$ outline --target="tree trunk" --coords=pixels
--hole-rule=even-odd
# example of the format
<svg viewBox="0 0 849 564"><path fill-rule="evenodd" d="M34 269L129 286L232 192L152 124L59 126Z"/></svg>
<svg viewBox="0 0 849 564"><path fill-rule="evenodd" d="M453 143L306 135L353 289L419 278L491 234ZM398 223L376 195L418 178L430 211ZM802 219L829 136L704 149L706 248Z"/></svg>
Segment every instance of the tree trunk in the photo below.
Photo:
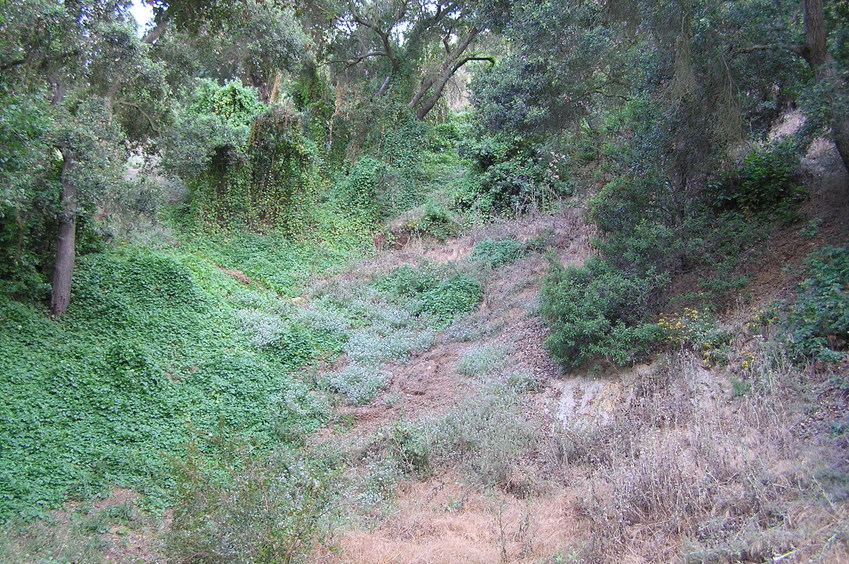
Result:
<svg viewBox="0 0 849 564"><path fill-rule="evenodd" d="M71 283L75 259L75 237L77 205L76 200L76 188L71 178L71 174L75 164L73 155L70 150L62 148L63 162L61 176L62 193L61 198L61 210L58 217L59 221L56 258L54 266L50 310L52 317L57 318L63 314L69 306L71 294Z"/></svg>
<svg viewBox="0 0 849 564"><path fill-rule="evenodd" d="M419 105L432 88L434 92L417 111L417 118L422 119L427 115L439 100L446 85L452 76L466 63L472 60L493 60L488 57L476 57L472 56L461 58L474 39L480 32L479 28L472 27L467 34L460 42L455 49L446 54L446 58L443 63L438 74L424 79L419 89L408 103L408 107L412 109Z"/></svg>
<svg viewBox="0 0 849 564"><path fill-rule="evenodd" d="M845 80L837 76L833 58L827 48L827 40L824 19L823 0L803 0L805 35L805 44L802 52L805 59L813 71L817 82L835 81L834 88L845 91L847 87ZM829 104L832 115L832 136L845 169L849 172L849 111L829 95Z"/></svg>
<svg viewBox="0 0 849 564"><path fill-rule="evenodd" d="M804 57L815 72L817 81L828 77L829 69L825 66L834 61L828 52L824 22L823 0L804 0L803 4L805 32L805 38Z"/></svg>
<svg viewBox="0 0 849 564"><path fill-rule="evenodd" d="M838 116L835 124L832 129L832 134L839 154L846 170L849 172L849 116Z"/></svg>

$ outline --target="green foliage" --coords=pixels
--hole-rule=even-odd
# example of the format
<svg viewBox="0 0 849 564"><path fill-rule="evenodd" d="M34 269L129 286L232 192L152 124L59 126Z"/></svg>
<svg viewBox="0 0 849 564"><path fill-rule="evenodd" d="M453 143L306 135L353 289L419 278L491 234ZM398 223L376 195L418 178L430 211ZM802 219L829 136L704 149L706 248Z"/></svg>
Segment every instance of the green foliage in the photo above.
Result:
<svg viewBox="0 0 849 564"><path fill-rule="evenodd" d="M176 503L173 510L173 521L166 538L166 551L175 560L199 562L299 562L311 552L316 538L322 531L322 519L327 512L331 492L327 474L291 452L282 450L266 454L258 452L247 443L215 435L206 444L193 441L183 457L173 457Z"/></svg>
<svg viewBox="0 0 849 564"><path fill-rule="evenodd" d="M414 268L408 265L403 265L389 273L378 277L374 283L375 287L394 296L403 297L413 297L426 292L436 287L439 283L439 279L434 272L425 267Z"/></svg>
<svg viewBox="0 0 849 564"><path fill-rule="evenodd" d="M471 161L477 176L474 182L455 194L455 205L461 209L477 209L490 213L519 213L539 208L561 196L570 195L570 188L566 181L566 168L564 158L556 153L547 151L537 139L515 135L482 135L477 140L466 140L460 147L460 155Z"/></svg>
<svg viewBox="0 0 849 564"><path fill-rule="evenodd" d="M811 359L829 362L837 362L846 358L849 345L849 247L827 247L807 257L805 269L806 278L797 286L795 301L788 311L784 325L791 352L796 360Z"/></svg>
<svg viewBox="0 0 849 564"><path fill-rule="evenodd" d="M457 235L459 231L459 226L446 209L436 201L430 200L425 205L421 219L415 223L415 230L421 233L435 238L440 241L444 241L450 237Z"/></svg>
<svg viewBox="0 0 849 564"><path fill-rule="evenodd" d="M492 267L496 267L510 264L521 258L524 253L524 246L519 242L511 239L497 240L491 240L487 239L477 243L471 255L471 259L483 262Z"/></svg>
<svg viewBox="0 0 849 564"><path fill-rule="evenodd" d="M0 194L0 289L20 299L36 302L44 298L49 288L46 284L54 260L62 179L63 157L56 147L65 147L73 156L73 166L66 174L65 181L76 187L78 253L89 252L98 246L97 230L92 220L96 207L102 203L114 185L121 185L119 164L122 160L122 150L116 146L122 135L109 121L109 116L104 112L101 99L76 100L60 107L51 107L31 94L17 95L0 85L0 142L8 151L0 161L0 180L3 184Z"/></svg>
<svg viewBox="0 0 849 564"><path fill-rule="evenodd" d="M747 215L769 215L785 221L795 218L795 208L805 196L805 192L797 183L799 158L792 146L786 144L763 150L755 150L748 154L735 169L721 175L707 186L706 196L714 209L722 211L738 210Z"/></svg>
<svg viewBox="0 0 849 564"><path fill-rule="evenodd" d="M386 165L385 173L379 194L381 207L386 215L396 215L421 203L423 196L421 190L423 149L428 149L429 129L425 124L411 116L406 115L400 123L388 129L380 140L379 154Z"/></svg>
<svg viewBox="0 0 849 564"><path fill-rule="evenodd" d="M0 304L0 370L5 376L0 386L0 433L4 448L0 456L0 519L32 515L61 503L67 496L88 497L116 483L148 495L150 502L161 503L169 490L168 470L160 452L180 453L188 435L187 423L204 432L221 428L228 434L246 433L262 443L278 438L298 443L326 417L326 409L286 374L324 352L323 347L339 349L338 337L316 323L283 320L277 296L257 287L247 288L200 257L181 252L152 252L128 248L82 257L77 267L71 308L59 323L50 321L41 310L2 298ZM256 314L248 324L243 310L261 308L265 319L277 319L277 325L261 325ZM290 264L290 268L302 269L303 263Z"/></svg>
<svg viewBox="0 0 849 564"><path fill-rule="evenodd" d="M431 446L426 435L419 427L402 418L392 426L390 434L391 445L395 455L399 460L405 472L412 474L420 479L426 478L432 473Z"/></svg>
<svg viewBox="0 0 849 564"><path fill-rule="evenodd" d="M214 161L224 158L239 160L243 157L254 118L267 109L259 100L256 89L243 86L237 81L232 81L221 87L211 80L198 80L187 110L181 113L173 127L165 135L163 141L163 164L167 171L180 177L187 183L196 182L216 164L221 167L224 163Z"/></svg>
<svg viewBox="0 0 849 564"><path fill-rule="evenodd" d="M473 310L484 296L480 283L473 278L462 274L457 274L420 295L421 303L418 311L432 315L440 326L447 326L455 317Z"/></svg>
<svg viewBox="0 0 849 564"><path fill-rule="evenodd" d="M195 219L204 223L228 227L244 226L254 230L275 229L290 233L301 231L306 223L311 205L314 201L319 182L316 150L313 144L302 135L296 118L278 109L274 109L255 117L249 136L244 145L217 146L203 173L188 179Z"/></svg>
<svg viewBox="0 0 849 564"><path fill-rule="evenodd" d="M552 329L545 345L552 355L566 367L577 367L597 357L602 357L617 365L632 363L648 354L663 336L659 326L647 321L655 306L660 288L668 281L667 275L650 272L646 275L629 277L619 270L601 259L593 257L587 260L584 266L564 268L553 262L544 282L542 293L541 314Z"/></svg>
<svg viewBox="0 0 849 564"><path fill-rule="evenodd" d="M240 231L230 233L202 235L191 238L181 246L189 252L201 255L222 268L240 271L250 278L282 295L293 297L298 296L309 277L320 272L338 270L351 259L359 255L361 248L348 241L336 241L334 245L321 245L311 241L295 241L278 231L264 234Z"/></svg>
<svg viewBox="0 0 849 564"><path fill-rule="evenodd" d="M187 108L187 113L198 115L212 114L221 117L228 124L235 127L249 127L256 116L266 110L265 106L259 99L256 88L243 86L240 81L233 80L226 82L222 87L210 79L199 79L194 98Z"/></svg>
<svg viewBox="0 0 849 564"><path fill-rule="evenodd" d="M383 212L378 195L383 176L385 172L385 165L379 161L369 157L364 157L356 163L345 180L337 187L337 193L343 208L353 215L358 216L368 223L373 224L379 220Z"/></svg>

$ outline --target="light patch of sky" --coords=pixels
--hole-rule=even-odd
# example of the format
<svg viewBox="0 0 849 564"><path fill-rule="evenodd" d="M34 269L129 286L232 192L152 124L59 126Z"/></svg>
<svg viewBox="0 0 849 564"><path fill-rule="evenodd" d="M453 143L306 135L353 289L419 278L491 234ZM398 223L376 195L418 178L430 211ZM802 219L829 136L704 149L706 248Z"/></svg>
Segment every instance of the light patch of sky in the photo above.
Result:
<svg viewBox="0 0 849 564"><path fill-rule="evenodd" d="M133 0L130 12L135 19L137 23L138 32L139 36L143 35L146 28L153 18L153 11L151 6L142 0Z"/></svg>

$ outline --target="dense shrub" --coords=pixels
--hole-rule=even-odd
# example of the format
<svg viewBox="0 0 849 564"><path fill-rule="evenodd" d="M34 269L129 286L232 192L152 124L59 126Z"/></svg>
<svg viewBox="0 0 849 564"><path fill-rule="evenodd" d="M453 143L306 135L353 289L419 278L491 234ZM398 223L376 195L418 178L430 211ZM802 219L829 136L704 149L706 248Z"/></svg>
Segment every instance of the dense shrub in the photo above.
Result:
<svg viewBox="0 0 849 564"><path fill-rule="evenodd" d="M448 325L456 316L472 311L483 297L482 287L478 281L466 275L457 274L424 293L421 296L420 312L426 313L434 317L440 325Z"/></svg>
<svg viewBox="0 0 849 564"><path fill-rule="evenodd" d="M795 302L789 309L785 323L786 334L793 354L797 359L812 359L835 362L847 357L847 348L849 348L849 247L836 248L827 247L809 256L806 263L805 272L807 276L797 287Z"/></svg>
<svg viewBox="0 0 849 564"><path fill-rule="evenodd" d="M422 234L430 236L442 241L458 234L459 230L459 225L451 216L444 206L435 201L428 201L425 205L421 218L415 225L415 230Z"/></svg>
<svg viewBox="0 0 849 564"><path fill-rule="evenodd" d="M467 141L460 146L461 155L471 161L477 176L475 183L467 185L455 195L455 205L461 209L477 208L484 212L504 213L509 212L519 213L536 208L560 196L569 195L571 189L566 181L565 159L547 150L537 140L502 134L495 136L483 136L473 141Z"/></svg>
<svg viewBox="0 0 849 564"><path fill-rule="evenodd" d="M718 211L738 210L750 215L766 214L784 220L794 219L795 207L805 196L805 191L798 183L799 156L792 146L786 144L752 151L734 169L722 174L707 186L706 196L712 207Z"/></svg>
<svg viewBox="0 0 849 564"><path fill-rule="evenodd" d="M542 292L541 313L552 330L545 344L551 354L566 367L576 367L600 356L618 365L627 364L647 355L651 349L663 336L660 327L648 321L656 305L659 290L668 280L667 276L651 272L647 275L630 277L600 258L594 257L587 260L584 266L563 267L553 263L544 281Z"/></svg>
<svg viewBox="0 0 849 564"><path fill-rule="evenodd" d="M476 244L471 256L472 260L481 261L493 267L501 266L513 263L523 255L524 251L523 245L519 242L511 239L497 240L486 239Z"/></svg>

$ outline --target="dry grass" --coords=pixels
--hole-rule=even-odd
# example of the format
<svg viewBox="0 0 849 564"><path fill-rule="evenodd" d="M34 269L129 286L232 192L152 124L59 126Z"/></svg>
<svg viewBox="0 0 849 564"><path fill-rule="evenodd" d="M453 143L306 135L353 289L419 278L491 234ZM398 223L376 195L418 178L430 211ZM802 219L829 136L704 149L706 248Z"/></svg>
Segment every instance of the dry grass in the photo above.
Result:
<svg viewBox="0 0 849 564"><path fill-rule="evenodd" d="M766 562L785 555L780 561L838 561L845 552L849 524L845 499L838 503L817 479L818 474L833 470L840 459L831 440L799 434L804 412L798 373L773 374L773 390L736 399L718 384L716 376L700 367L696 358L682 352L658 367L654 375L639 381L633 401L614 412L605 424L577 431L566 430L553 444L552 453L566 479L584 476L579 495L580 517L586 520L592 533L581 550L581 559L590 562L670 562Z"/></svg>

